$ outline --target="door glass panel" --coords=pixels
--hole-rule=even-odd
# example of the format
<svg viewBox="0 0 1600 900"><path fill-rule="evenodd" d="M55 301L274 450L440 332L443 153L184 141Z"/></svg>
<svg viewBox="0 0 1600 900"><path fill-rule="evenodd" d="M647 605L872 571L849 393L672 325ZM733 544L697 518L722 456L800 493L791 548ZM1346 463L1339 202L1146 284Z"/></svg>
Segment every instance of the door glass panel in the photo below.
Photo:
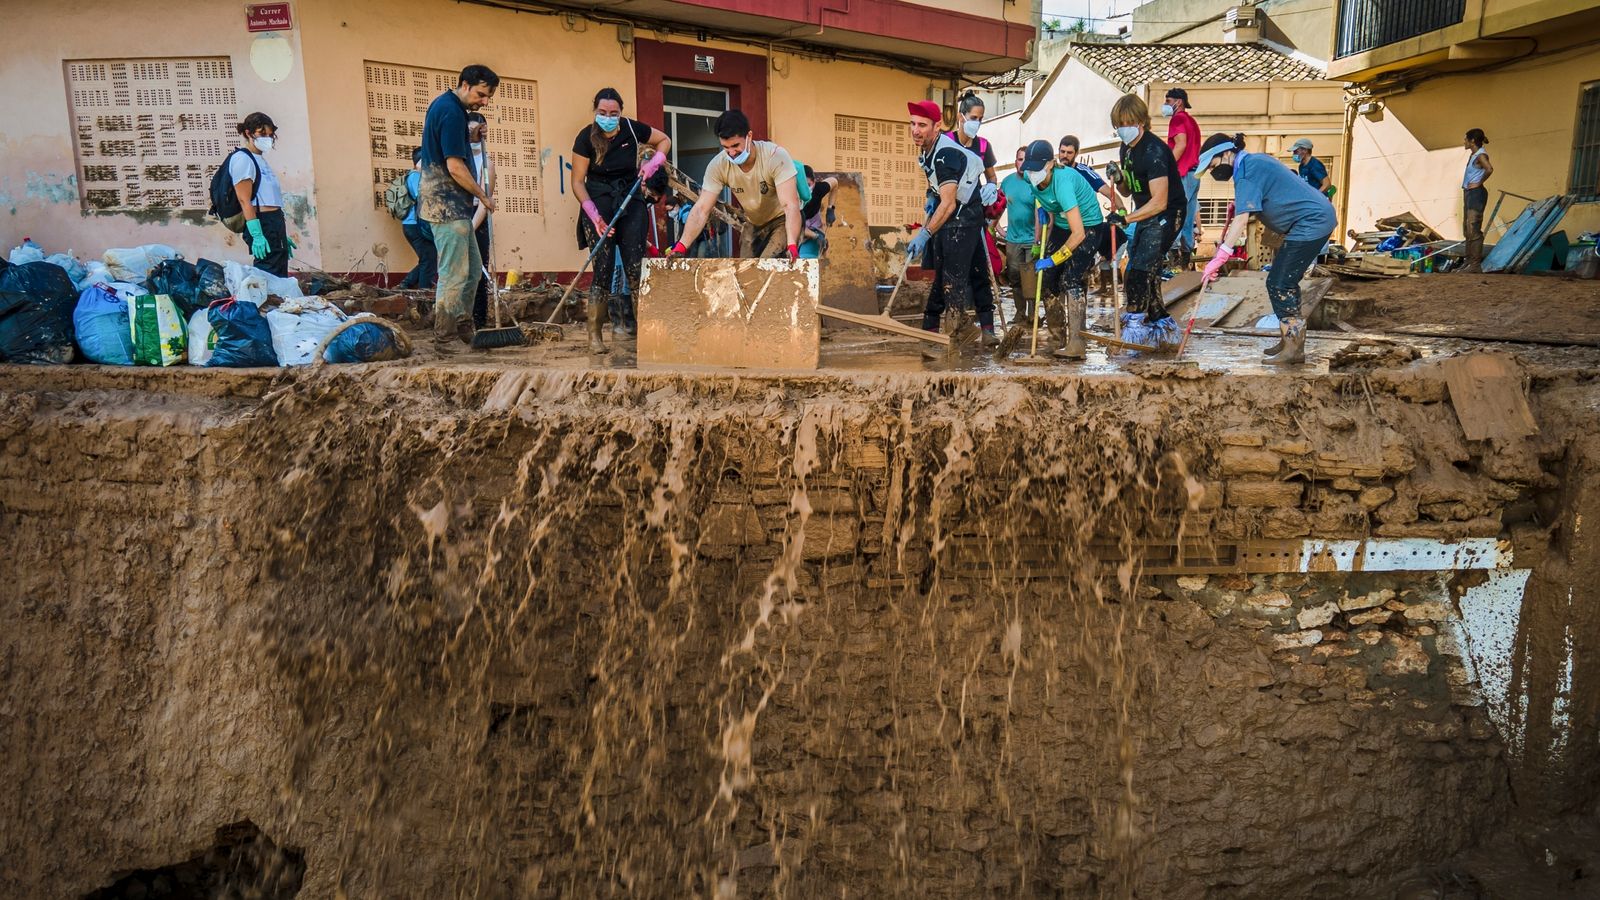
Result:
<svg viewBox="0 0 1600 900"><path fill-rule="evenodd" d="M727 92L717 89L699 88L665 82L663 89L663 105L670 107L686 107L721 112L727 110Z"/></svg>

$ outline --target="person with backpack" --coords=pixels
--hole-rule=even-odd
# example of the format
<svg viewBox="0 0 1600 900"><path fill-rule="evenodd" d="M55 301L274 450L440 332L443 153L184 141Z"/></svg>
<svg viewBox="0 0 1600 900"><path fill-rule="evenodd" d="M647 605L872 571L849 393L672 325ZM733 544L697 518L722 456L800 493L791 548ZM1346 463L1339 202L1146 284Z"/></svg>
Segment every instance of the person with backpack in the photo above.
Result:
<svg viewBox="0 0 1600 900"><path fill-rule="evenodd" d="M391 212L401 219L405 238L417 255L417 263L402 280L400 287L432 289L436 281L436 255L431 228L427 223L420 220L417 200L420 192L421 165L421 148L413 149L413 169L398 180L400 190L395 192L393 184L385 196Z"/></svg>
<svg viewBox="0 0 1600 900"><path fill-rule="evenodd" d="M631 336L637 332L632 297L640 281L652 199L647 193L666 194L666 173L661 171L669 156L672 141L665 133L645 123L624 116L621 93L607 86L594 95L591 120L578 131L573 143L573 192L581 207L580 232L585 221L593 228L593 240L611 239L622 260L622 270L630 290L627 295L614 290L617 252L601 252L596 256L587 312L588 333L591 352L606 353L601 327L609 319L615 332ZM636 182L643 182L623 211L621 207ZM621 210L622 214L609 234L608 227ZM639 158L648 150L652 152L648 159Z"/></svg>
<svg viewBox="0 0 1600 900"><path fill-rule="evenodd" d="M926 100L908 102L910 132L919 154L918 163L928 182L928 198L933 210L922 227L912 236L906 251L907 262L921 255L923 267L936 272L925 307L921 326L927 331L938 331L943 313L948 306L973 310L986 343L994 343L994 301L982 239L986 218L980 190L984 165L981 158L939 130L943 113L936 102Z"/></svg>
<svg viewBox="0 0 1600 900"><path fill-rule="evenodd" d="M290 254L295 245L287 236L285 220L282 210L283 196L277 177L264 156L274 147L276 128L270 117L260 112L252 112L237 125L242 145L231 152L226 163L227 178L243 219L243 233L248 235L252 263L255 267L279 277L287 277Z"/></svg>

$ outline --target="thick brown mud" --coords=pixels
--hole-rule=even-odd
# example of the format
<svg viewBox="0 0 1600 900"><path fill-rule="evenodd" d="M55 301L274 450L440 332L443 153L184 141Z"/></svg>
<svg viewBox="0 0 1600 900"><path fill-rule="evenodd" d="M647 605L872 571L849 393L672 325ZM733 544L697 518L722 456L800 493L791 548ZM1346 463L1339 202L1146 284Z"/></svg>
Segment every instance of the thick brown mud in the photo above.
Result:
<svg viewBox="0 0 1600 900"><path fill-rule="evenodd" d="M0 425L5 462L0 667L4 679L0 894L74 898L217 852L219 827L247 821L295 863L300 897L1064 896L1068 897L1508 896L1504 882L1579 897L1587 856L1566 846L1595 812L1600 655L1592 520L1600 511L1592 384L1582 372L1543 372L1530 381L1541 434L1510 446L1464 440L1437 373L1421 369L1301 378L874 376L797 378L389 367L365 371L170 376L157 391L123 373L28 373L10 381ZM1517 633L1511 730L1495 721L1454 627L1454 602L1482 573L1254 572L1238 556L1310 538L1505 538L1534 570Z"/></svg>

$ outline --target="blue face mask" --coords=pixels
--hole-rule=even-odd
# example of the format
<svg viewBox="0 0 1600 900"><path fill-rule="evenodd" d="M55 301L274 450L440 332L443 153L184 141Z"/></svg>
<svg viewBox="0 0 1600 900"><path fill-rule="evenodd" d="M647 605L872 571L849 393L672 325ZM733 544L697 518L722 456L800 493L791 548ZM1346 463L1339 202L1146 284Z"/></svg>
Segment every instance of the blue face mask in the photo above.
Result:
<svg viewBox="0 0 1600 900"><path fill-rule="evenodd" d="M735 165L743 165L750 160L751 151L748 144L743 151L736 156L730 156L730 161Z"/></svg>
<svg viewBox="0 0 1600 900"><path fill-rule="evenodd" d="M610 133L618 129L620 122L620 117L616 116L608 116L597 114L595 116L595 123L603 132Z"/></svg>

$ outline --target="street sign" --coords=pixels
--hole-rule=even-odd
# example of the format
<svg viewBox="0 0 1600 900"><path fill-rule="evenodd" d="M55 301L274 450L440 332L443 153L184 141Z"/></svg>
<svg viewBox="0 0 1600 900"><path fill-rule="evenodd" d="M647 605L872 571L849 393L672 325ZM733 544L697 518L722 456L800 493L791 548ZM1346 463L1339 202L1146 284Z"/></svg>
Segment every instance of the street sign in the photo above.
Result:
<svg viewBox="0 0 1600 900"><path fill-rule="evenodd" d="M292 28L291 4L285 2L280 3L260 4L247 5L247 31L252 32L286 31Z"/></svg>

